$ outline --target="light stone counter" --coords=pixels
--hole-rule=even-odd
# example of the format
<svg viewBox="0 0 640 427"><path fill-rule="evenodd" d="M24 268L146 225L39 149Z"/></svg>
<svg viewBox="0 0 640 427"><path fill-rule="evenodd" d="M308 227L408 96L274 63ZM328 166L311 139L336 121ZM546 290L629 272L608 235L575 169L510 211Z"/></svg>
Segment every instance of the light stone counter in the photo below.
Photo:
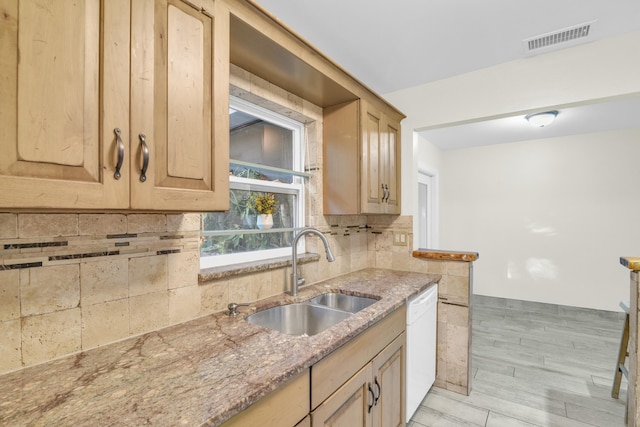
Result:
<svg viewBox="0 0 640 427"><path fill-rule="evenodd" d="M189 425L218 425L258 400L405 303L407 299L439 280L439 275L372 269L366 269L302 288L297 298L286 295L259 301L244 313L286 303L306 300L318 294L333 290L382 299L348 319L316 335L309 337L294 337L251 324L244 320L246 315L234 317L219 313L37 366L0 376L0 424L15 426L27 425L40 426L149 425L166 426Z"/></svg>

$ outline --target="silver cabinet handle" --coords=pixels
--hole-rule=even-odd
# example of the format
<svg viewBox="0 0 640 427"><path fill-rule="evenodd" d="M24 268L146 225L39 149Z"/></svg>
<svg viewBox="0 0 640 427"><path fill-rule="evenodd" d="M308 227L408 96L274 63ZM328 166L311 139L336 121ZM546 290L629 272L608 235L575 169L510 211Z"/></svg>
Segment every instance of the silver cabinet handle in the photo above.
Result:
<svg viewBox="0 0 640 427"><path fill-rule="evenodd" d="M368 404L368 413L371 413L371 411L373 407L375 404L375 394L372 388L370 383L368 383L368 390L370 394L372 400L370 404Z"/></svg>
<svg viewBox="0 0 640 427"><path fill-rule="evenodd" d="M387 202L390 195L390 193L388 185L382 184L381 185L383 192L383 194L381 202L383 203Z"/></svg>
<svg viewBox="0 0 640 427"><path fill-rule="evenodd" d="M143 158L143 163L141 171L140 180L141 182L145 182L147 178L146 174L149 164L149 151L148 147L146 143L146 135L143 133L139 134L140 144L142 152Z"/></svg>
<svg viewBox="0 0 640 427"><path fill-rule="evenodd" d="M124 144L121 137L121 132L120 128L114 128L114 132L116 136L117 146L117 162L115 170L114 177L118 181L121 177L121 173L120 171L124 160L125 150Z"/></svg>

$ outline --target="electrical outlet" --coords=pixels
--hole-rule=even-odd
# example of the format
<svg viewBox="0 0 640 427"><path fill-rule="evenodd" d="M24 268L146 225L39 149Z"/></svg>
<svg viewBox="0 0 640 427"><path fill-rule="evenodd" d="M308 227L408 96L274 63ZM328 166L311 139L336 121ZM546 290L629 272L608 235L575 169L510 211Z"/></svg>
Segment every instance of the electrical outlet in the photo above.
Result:
<svg viewBox="0 0 640 427"><path fill-rule="evenodd" d="M393 242L394 246L406 246L407 244L407 233L401 232L394 232L393 235Z"/></svg>

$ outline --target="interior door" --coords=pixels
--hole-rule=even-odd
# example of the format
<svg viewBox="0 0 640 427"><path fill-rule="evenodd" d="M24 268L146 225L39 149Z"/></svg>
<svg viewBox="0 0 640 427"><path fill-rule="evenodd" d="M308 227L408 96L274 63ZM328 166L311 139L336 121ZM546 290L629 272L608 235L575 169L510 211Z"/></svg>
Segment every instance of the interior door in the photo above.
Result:
<svg viewBox="0 0 640 427"><path fill-rule="evenodd" d="M418 223L418 248L435 248L437 243L436 229L437 231L435 208L436 210L436 189L437 177L432 173L428 173L424 171L419 171L418 176L418 215L417 219Z"/></svg>

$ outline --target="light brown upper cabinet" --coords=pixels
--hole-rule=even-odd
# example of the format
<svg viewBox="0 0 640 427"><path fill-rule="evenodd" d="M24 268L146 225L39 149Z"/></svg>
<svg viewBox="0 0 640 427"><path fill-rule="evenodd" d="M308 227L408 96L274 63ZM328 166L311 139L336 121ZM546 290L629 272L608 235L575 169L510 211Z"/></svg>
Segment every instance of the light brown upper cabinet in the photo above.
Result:
<svg viewBox="0 0 640 427"><path fill-rule="evenodd" d="M169 0L94 0L49 2L0 0L4 20L0 30L0 148L0 208L14 208L170 211L211 210L226 209L228 202L228 11L218 2L201 0L196 8L193 1Z"/></svg>
<svg viewBox="0 0 640 427"><path fill-rule="evenodd" d="M399 113L392 111L385 111L364 100L357 100L324 109L323 147L324 181L324 214L400 214L400 121L402 117Z"/></svg>

